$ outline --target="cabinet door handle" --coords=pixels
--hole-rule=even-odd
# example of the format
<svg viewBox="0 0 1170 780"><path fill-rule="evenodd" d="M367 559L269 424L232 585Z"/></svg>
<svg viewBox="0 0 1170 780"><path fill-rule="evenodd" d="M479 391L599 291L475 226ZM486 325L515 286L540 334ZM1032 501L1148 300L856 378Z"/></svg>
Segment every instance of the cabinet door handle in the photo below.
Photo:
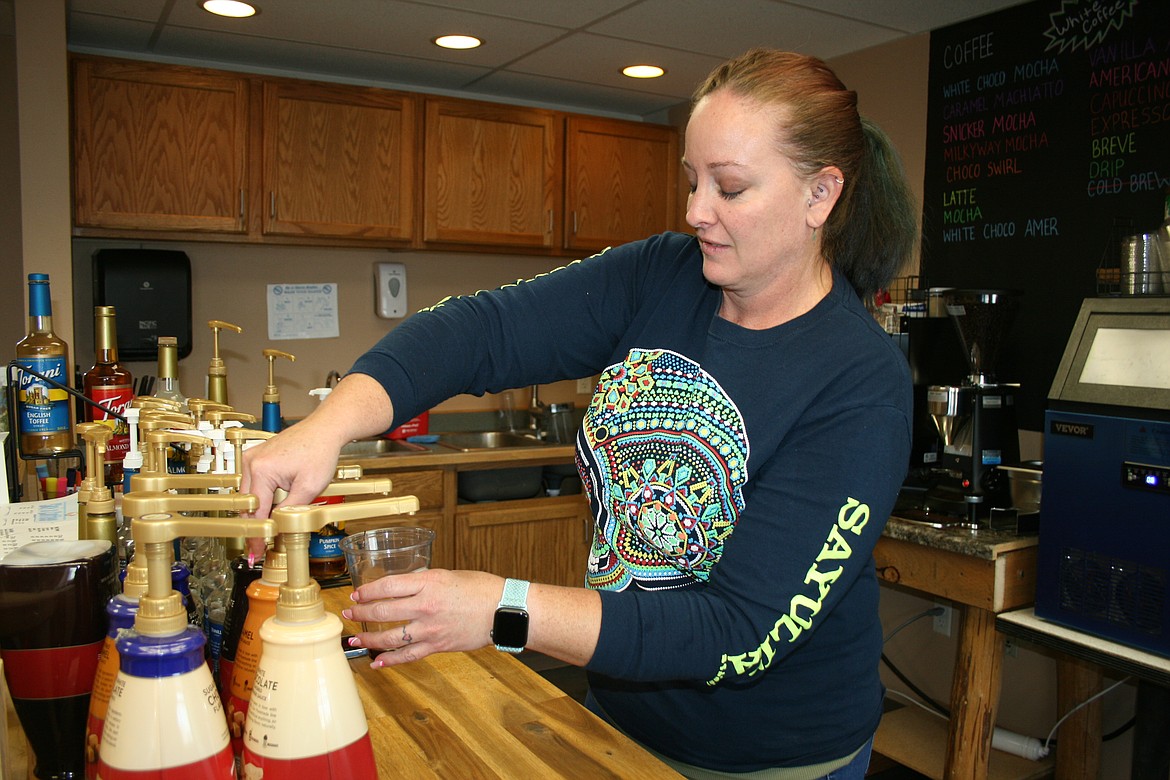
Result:
<svg viewBox="0 0 1170 780"><path fill-rule="evenodd" d="M240 188L240 195L239 216L242 221L245 217L246 201L246 192L244 188Z"/></svg>
<svg viewBox="0 0 1170 780"><path fill-rule="evenodd" d="M270 190L270 219L275 220L276 216L275 197L275 192Z"/></svg>
<svg viewBox="0 0 1170 780"><path fill-rule="evenodd" d="M578 221L577 212L574 210L572 213L572 221L573 223L572 232L575 236L578 231Z"/></svg>
<svg viewBox="0 0 1170 780"><path fill-rule="evenodd" d="M547 231L550 235L553 231L554 217L553 209L548 209L548 224Z"/></svg>

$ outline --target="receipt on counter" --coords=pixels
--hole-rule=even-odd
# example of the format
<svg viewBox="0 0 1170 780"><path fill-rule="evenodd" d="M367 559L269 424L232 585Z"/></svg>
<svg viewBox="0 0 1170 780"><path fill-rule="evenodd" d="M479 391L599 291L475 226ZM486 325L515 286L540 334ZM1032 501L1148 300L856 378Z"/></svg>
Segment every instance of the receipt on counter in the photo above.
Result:
<svg viewBox="0 0 1170 780"><path fill-rule="evenodd" d="M63 497L45 500L0 505L0 559L19 547L32 542L51 541L72 541L78 539L78 495L74 493Z"/></svg>

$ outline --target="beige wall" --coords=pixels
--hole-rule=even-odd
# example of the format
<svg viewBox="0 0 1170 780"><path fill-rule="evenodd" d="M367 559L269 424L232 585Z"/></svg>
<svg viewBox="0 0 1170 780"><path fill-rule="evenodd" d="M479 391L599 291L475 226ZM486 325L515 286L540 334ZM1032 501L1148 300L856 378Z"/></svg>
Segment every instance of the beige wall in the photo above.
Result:
<svg viewBox="0 0 1170 780"><path fill-rule="evenodd" d="M15 42L20 171L20 210L22 262L25 273L49 273L52 289L54 325L57 333L72 344L71 272L70 249L71 219L68 129L69 125L66 47L65 3L37 0L14 0Z"/></svg>
<svg viewBox="0 0 1170 780"><path fill-rule="evenodd" d="M1 110L0 115L0 344L9 347L22 337L26 326L21 241L21 228L19 134L16 110ZM0 107L17 106L15 26L12 3L0 1ZM0 350L6 362L12 357L11 351Z"/></svg>
<svg viewBox="0 0 1170 780"><path fill-rule="evenodd" d="M269 347L296 355L296 363L278 359L275 372L285 416L304 416L315 402L307 391L323 385L330 370L346 373L356 358L401 320L384 320L375 316L373 267L380 262L401 262L407 267L407 311L414 311L453 294L472 293L550 270L565 261L539 257L445 253L391 252L375 249L345 249L261 246L212 243L123 242L74 240L75 286L78 291L91 290L91 256L96 249L107 247L141 247L180 250L190 257L193 281L193 352L179 364L181 388L187 396L205 396L205 378L211 354L210 318L222 320L244 327L244 333L222 332L219 348L228 370L229 401L240 410L259 415L268 369L262 350ZM268 340L266 292L268 284L330 283L338 286L340 338L272 341ZM92 324L81 312L93 304L85 295L78 305L76 355L83 366L93 363ZM436 411L458 411L499 408L499 398L462 396L442 404ZM575 382L562 382L541 390L542 401L586 402L589 396L577 396ZM155 363L129 364L134 375L156 374ZM515 394L517 405L528 403L527 391Z"/></svg>

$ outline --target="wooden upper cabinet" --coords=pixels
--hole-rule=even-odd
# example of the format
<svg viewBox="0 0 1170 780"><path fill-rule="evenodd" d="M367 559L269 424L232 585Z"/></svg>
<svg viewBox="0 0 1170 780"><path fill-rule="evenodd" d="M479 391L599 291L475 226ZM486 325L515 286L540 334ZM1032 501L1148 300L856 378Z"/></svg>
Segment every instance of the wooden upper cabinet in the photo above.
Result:
<svg viewBox="0 0 1170 780"><path fill-rule="evenodd" d="M74 62L74 196L76 225L97 227L242 233L246 230L245 201L247 175L248 79L217 71L146 63L78 58Z"/></svg>
<svg viewBox="0 0 1170 780"><path fill-rule="evenodd" d="M263 153L263 232L267 235L316 236L408 240L412 237L415 164L415 99L410 95L377 89L287 81L264 82Z"/></svg>
<svg viewBox="0 0 1170 780"><path fill-rule="evenodd" d="M596 118L569 116L566 130L565 248L595 250L647 237L666 230L677 229L679 152L677 131L670 127Z"/></svg>
<svg viewBox="0 0 1170 780"><path fill-rule="evenodd" d="M559 117L554 112L459 100L426 99L424 129L424 242L555 248L559 221L558 208L561 190L562 148Z"/></svg>

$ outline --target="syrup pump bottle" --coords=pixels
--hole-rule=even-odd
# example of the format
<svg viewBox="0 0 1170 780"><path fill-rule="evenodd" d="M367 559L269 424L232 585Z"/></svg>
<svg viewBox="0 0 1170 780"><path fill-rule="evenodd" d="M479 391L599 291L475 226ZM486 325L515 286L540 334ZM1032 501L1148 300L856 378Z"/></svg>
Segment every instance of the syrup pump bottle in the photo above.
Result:
<svg viewBox="0 0 1170 780"><path fill-rule="evenodd" d="M209 320L208 325L213 335L213 352L210 360L207 377L207 400L222 404L228 404L227 375L226 366L219 353L219 335L221 330L231 330L237 333L242 333L242 327L219 320Z"/></svg>
<svg viewBox="0 0 1170 780"><path fill-rule="evenodd" d="M148 581L146 593L141 596L133 630L121 632L115 643L122 663L111 694L101 740L98 773L105 780L149 777L155 780L188 780L192 778L233 778L234 774L226 721L204 656L202 632L188 625L180 594L171 588L172 540L185 534L206 536L218 533L271 536L272 521L239 518L175 517L166 513L150 512L132 517L138 553L145 560ZM133 502L128 512L163 506L176 499L198 499L199 509L254 511L257 504L254 496L237 494L224 496L179 496L165 493L147 497L141 493L125 497Z"/></svg>
<svg viewBox="0 0 1170 780"><path fill-rule="evenodd" d="M275 433L280 432L282 425L279 390L275 383L274 363L276 358L280 357L295 362L295 356L289 353L273 349L264 349L263 354L268 362L268 383L263 394L262 425L263 430Z"/></svg>
<svg viewBox="0 0 1170 780"><path fill-rule="evenodd" d="M247 606L230 676L226 681L221 672L221 686L226 685L228 696L226 703L227 714L233 737L233 748L240 757L244 748L243 730L256 682L256 677L263 652L262 625L276 614L280 589L288 580L288 563L284 538L278 535L274 548L266 553L261 577L247 588ZM323 496L388 494L392 486L391 480L384 477L362 478L359 467L356 472L339 470L338 478L324 489ZM306 548L306 566L308 561L308 553Z"/></svg>
<svg viewBox="0 0 1170 780"><path fill-rule="evenodd" d="M105 482L105 456L108 444L113 434L113 430L100 422L80 423L75 429L86 445L86 474L79 489L79 539L106 539L116 548L118 544L117 523L113 493Z"/></svg>
<svg viewBox="0 0 1170 780"><path fill-rule="evenodd" d="M273 521L285 542L288 567L287 581L281 588L275 616L262 625L263 652L257 673L245 730L243 765L244 777L262 777L266 780L297 780L305 777L356 780L376 780L377 774L367 722L352 674L340 643L342 620L324 609L319 586L308 571L308 546L310 533L331 522L416 512L419 505L416 497L410 496L318 506L281 507L272 512Z"/></svg>
<svg viewBox="0 0 1170 780"><path fill-rule="evenodd" d="M240 554L231 560L232 585L227 605L217 675L217 681L222 695L227 702L238 648L248 610L248 590L263 574L263 561L257 562L250 555ZM231 448L234 473L238 476L242 474L242 454L249 441L258 441L274 437L274 433L241 428L231 428L226 431L227 447Z"/></svg>
<svg viewBox="0 0 1170 780"><path fill-rule="evenodd" d="M107 603L106 610L109 623L108 631L99 654L85 731L85 776L87 780L96 780L102 735L110 698L120 665L120 658L116 646L116 640L120 631L133 628L141 596L146 594L148 580L146 566L133 558L126 568L126 576L122 586L122 592L116 595Z"/></svg>

